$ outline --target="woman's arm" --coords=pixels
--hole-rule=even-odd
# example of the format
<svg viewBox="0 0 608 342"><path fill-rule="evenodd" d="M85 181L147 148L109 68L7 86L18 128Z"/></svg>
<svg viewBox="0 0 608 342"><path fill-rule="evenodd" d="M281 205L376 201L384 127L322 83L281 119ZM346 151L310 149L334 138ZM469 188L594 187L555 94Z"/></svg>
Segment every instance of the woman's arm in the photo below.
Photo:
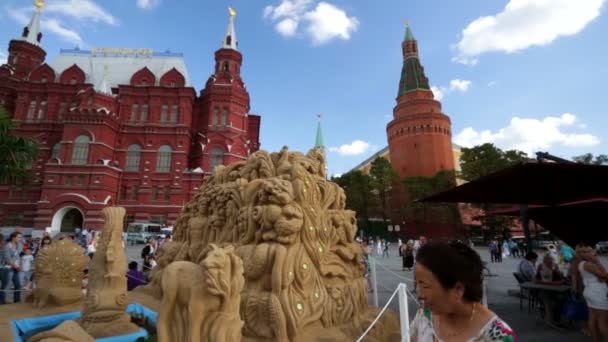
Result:
<svg viewBox="0 0 608 342"><path fill-rule="evenodd" d="M594 257L593 261L585 262L583 266L585 270L595 275L599 280L603 281L607 281L608 279L608 273L597 257Z"/></svg>

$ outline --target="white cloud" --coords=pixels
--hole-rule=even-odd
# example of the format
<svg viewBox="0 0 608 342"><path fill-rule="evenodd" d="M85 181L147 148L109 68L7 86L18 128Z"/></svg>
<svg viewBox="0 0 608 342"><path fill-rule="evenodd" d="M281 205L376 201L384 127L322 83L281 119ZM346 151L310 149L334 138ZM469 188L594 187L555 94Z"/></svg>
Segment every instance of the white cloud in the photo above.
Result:
<svg viewBox="0 0 608 342"><path fill-rule="evenodd" d="M144 9L150 9L155 7L159 5L160 4L160 0L137 0L137 7Z"/></svg>
<svg viewBox="0 0 608 342"><path fill-rule="evenodd" d="M277 31L278 32L282 35L286 37L289 37L294 36L298 27L298 21L292 18L286 18L278 22L275 27Z"/></svg>
<svg viewBox="0 0 608 342"><path fill-rule="evenodd" d="M600 143L600 139L592 134L567 132L566 129L576 127L577 119L575 115L569 113L565 113L558 117L548 116L541 120L537 119L513 117L509 125L494 132L488 130L478 131L470 127L464 129L454 137L454 142L459 145L466 147L470 147L485 143L493 143L499 147L505 149L517 149L525 152L529 154L539 150L546 150L556 145L571 147L585 147L594 146Z"/></svg>
<svg viewBox="0 0 608 342"><path fill-rule="evenodd" d="M102 22L111 25L118 25L118 20L104 9L91 0L56 0L54 1L50 1L44 9L44 13L53 13L75 18L83 21Z"/></svg>
<svg viewBox="0 0 608 342"><path fill-rule="evenodd" d="M329 150L331 152L335 152L343 156L351 156L360 155L365 153L369 151L373 147L369 143L361 140L356 140L349 144L344 144L338 147L330 147Z"/></svg>
<svg viewBox="0 0 608 342"><path fill-rule="evenodd" d="M569 36L577 34L599 15L602 7L606 0L583 0L579 1L567 0L510 0L501 12L493 16L480 17L470 23L463 29L461 39L455 46L457 54L452 60L459 63L473 65L477 64L477 56L484 53L497 51L511 53L523 50L533 46L543 46L549 44L561 36Z"/></svg>
<svg viewBox="0 0 608 342"><path fill-rule="evenodd" d="M449 87L439 86L431 86L431 90L434 94L435 100L440 101L445 98L445 96L452 92L458 91L461 92L465 92L469 89L472 84L472 81L468 80L455 79L450 81Z"/></svg>
<svg viewBox="0 0 608 342"><path fill-rule="evenodd" d="M473 83L469 80L465 80L455 79L450 81L450 83L449 87L450 91L457 91L466 92L471 85Z"/></svg>
<svg viewBox="0 0 608 342"><path fill-rule="evenodd" d="M0 65L6 64L7 62L8 55L2 50L0 50Z"/></svg>
<svg viewBox="0 0 608 342"><path fill-rule="evenodd" d="M66 41L79 45L81 45L83 41L80 35L76 31L66 28L58 19L50 18L52 19L42 20L41 25L42 30L54 33Z"/></svg>
<svg viewBox="0 0 608 342"><path fill-rule="evenodd" d="M324 2L320 2L314 10L306 13L305 17L310 23L307 28L308 33L310 34L315 44L323 44L335 38L346 40L350 40L352 32L356 31L359 25L359 21L354 17L348 17L346 12L331 4Z"/></svg>
<svg viewBox="0 0 608 342"><path fill-rule="evenodd" d="M488 82L487 86L490 87L494 87L498 82L494 80L493 80L489 82Z"/></svg>
<svg viewBox="0 0 608 342"><path fill-rule="evenodd" d="M431 91L433 92L435 100L440 101L444 98L446 90L444 87L441 87L431 86Z"/></svg>
<svg viewBox="0 0 608 342"><path fill-rule="evenodd" d="M264 8L264 17L276 23L275 30L284 37L293 37L298 33L298 29L302 28L303 32L312 39L313 44L318 45L325 44L335 39L349 40L354 32L359 28L359 22L356 17L349 17L346 12L335 5L324 1L318 2L313 9L313 0L281 0L280 4L276 6L269 5Z"/></svg>
<svg viewBox="0 0 608 342"><path fill-rule="evenodd" d="M41 29L43 32L49 32L53 33L57 35L64 40L76 44L82 44L83 41L80 35L75 31L67 28L63 25L61 21L55 18L50 18L48 19L41 19L40 23L41 25ZM30 20L30 14L28 9L7 9L9 15L15 19L19 23L24 26L28 24Z"/></svg>

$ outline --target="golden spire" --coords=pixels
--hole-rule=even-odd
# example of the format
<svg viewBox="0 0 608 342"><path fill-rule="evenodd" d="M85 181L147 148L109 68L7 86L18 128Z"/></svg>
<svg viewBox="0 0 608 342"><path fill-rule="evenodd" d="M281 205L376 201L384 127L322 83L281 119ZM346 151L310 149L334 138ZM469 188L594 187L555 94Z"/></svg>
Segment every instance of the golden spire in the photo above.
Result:
<svg viewBox="0 0 608 342"><path fill-rule="evenodd" d="M43 8L45 4L43 0L34 0L34 4L36 12L40 13L42 6Z"/></svg>
<svg viewBox="0 0 608 342"><path fill-rule="evenodd" d="M228 10L230 17L235 17L237 13L236 12L234 8L230 6L229 5Z"/></svg>

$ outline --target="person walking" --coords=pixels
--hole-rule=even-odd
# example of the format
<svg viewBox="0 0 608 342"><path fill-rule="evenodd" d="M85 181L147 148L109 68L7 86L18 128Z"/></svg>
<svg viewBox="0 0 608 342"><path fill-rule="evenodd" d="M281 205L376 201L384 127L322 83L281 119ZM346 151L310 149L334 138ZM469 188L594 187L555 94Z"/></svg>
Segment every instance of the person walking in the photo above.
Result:
<svg viewBox="0 0 608 342"><path fill-rule="evenodd" d="M398 246L399 256L401 257L402 255L401 248L403 244L401 238L398 238Z"/></svg>
<svg viewBox="0 0 608 342"><path fill-rule="evenodd" d="M385 258L389 258L389 247L390 243L386 240L383 240L382 258L387 257Z"/></svg>
<svg viewBox="0 0 608 342"><path fill-rule="evenodd" d="M377 248L376 253L377 251L377 256L381 256L382 254L382 250L383 242L378 236L377 238Z"/></svg>
<svg viewBox="0 0 608 342"><path fill-rule="evenodd" d="M413 268L414 262L414 248L413 241L409 240L406 244L402 245L401 250L403 271L409 271Z"/></svg>
<svg viewBox="0 0 608 342"><path fill-rule="evenodd" d="M493 263L498 262L498 253L499 253L498 249L498 244L496 240L492 241L491 241L488 247L491 258L491 262Z"/></svg>

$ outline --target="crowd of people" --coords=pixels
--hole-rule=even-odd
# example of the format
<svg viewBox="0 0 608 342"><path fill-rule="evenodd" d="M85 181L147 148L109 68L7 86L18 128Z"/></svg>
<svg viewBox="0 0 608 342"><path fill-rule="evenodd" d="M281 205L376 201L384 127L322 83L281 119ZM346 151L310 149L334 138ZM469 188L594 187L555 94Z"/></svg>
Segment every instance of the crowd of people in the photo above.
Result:
<svg viewBox="0 0 608 342"><path fill-rule="evenodd" d="M542 261L537 265L539 254L530 251L519 264L517 271L525 281L551 285L570 285L572 289L570 298L555 292L543 291L536 291L529 294L539 298L543 305L545 319L554 325L559 325L564 306L569 299L583 301L588 311L588 323L585 332L592 336L593 341L608 340L608 273L596 255L594 248L584 244L577 245L575 250L563 243L558 243L557 247L550 245L547 252L542 256Z"/></svg>
<svg viewBox="0 0 608 342"><path fill-rule="evenodd" d="M34 238L30 237L24 238L23 234L17 229L7 237L0 234L0 304L7 304L7 297L12 295L12 303L18 303L22 301L22 293L30 290L34 287L35 265L35 260L39 252L53 243L53 239L46 233L41 237ZM142 265L135 261L128 263L127 282L128 291L147 282L151 269L156 266L155 255L164 242L170 241L170 237L159 237L148 240L142 251ZM71 234L57 236L56 240L69 239L82 246L87 256L92 259L97 250L98 243L101 233L78 228ZM86 293L87 283L87 269L85 269L82 287L84 293ZM127 237L123 236L123 248Z"/></svg>

